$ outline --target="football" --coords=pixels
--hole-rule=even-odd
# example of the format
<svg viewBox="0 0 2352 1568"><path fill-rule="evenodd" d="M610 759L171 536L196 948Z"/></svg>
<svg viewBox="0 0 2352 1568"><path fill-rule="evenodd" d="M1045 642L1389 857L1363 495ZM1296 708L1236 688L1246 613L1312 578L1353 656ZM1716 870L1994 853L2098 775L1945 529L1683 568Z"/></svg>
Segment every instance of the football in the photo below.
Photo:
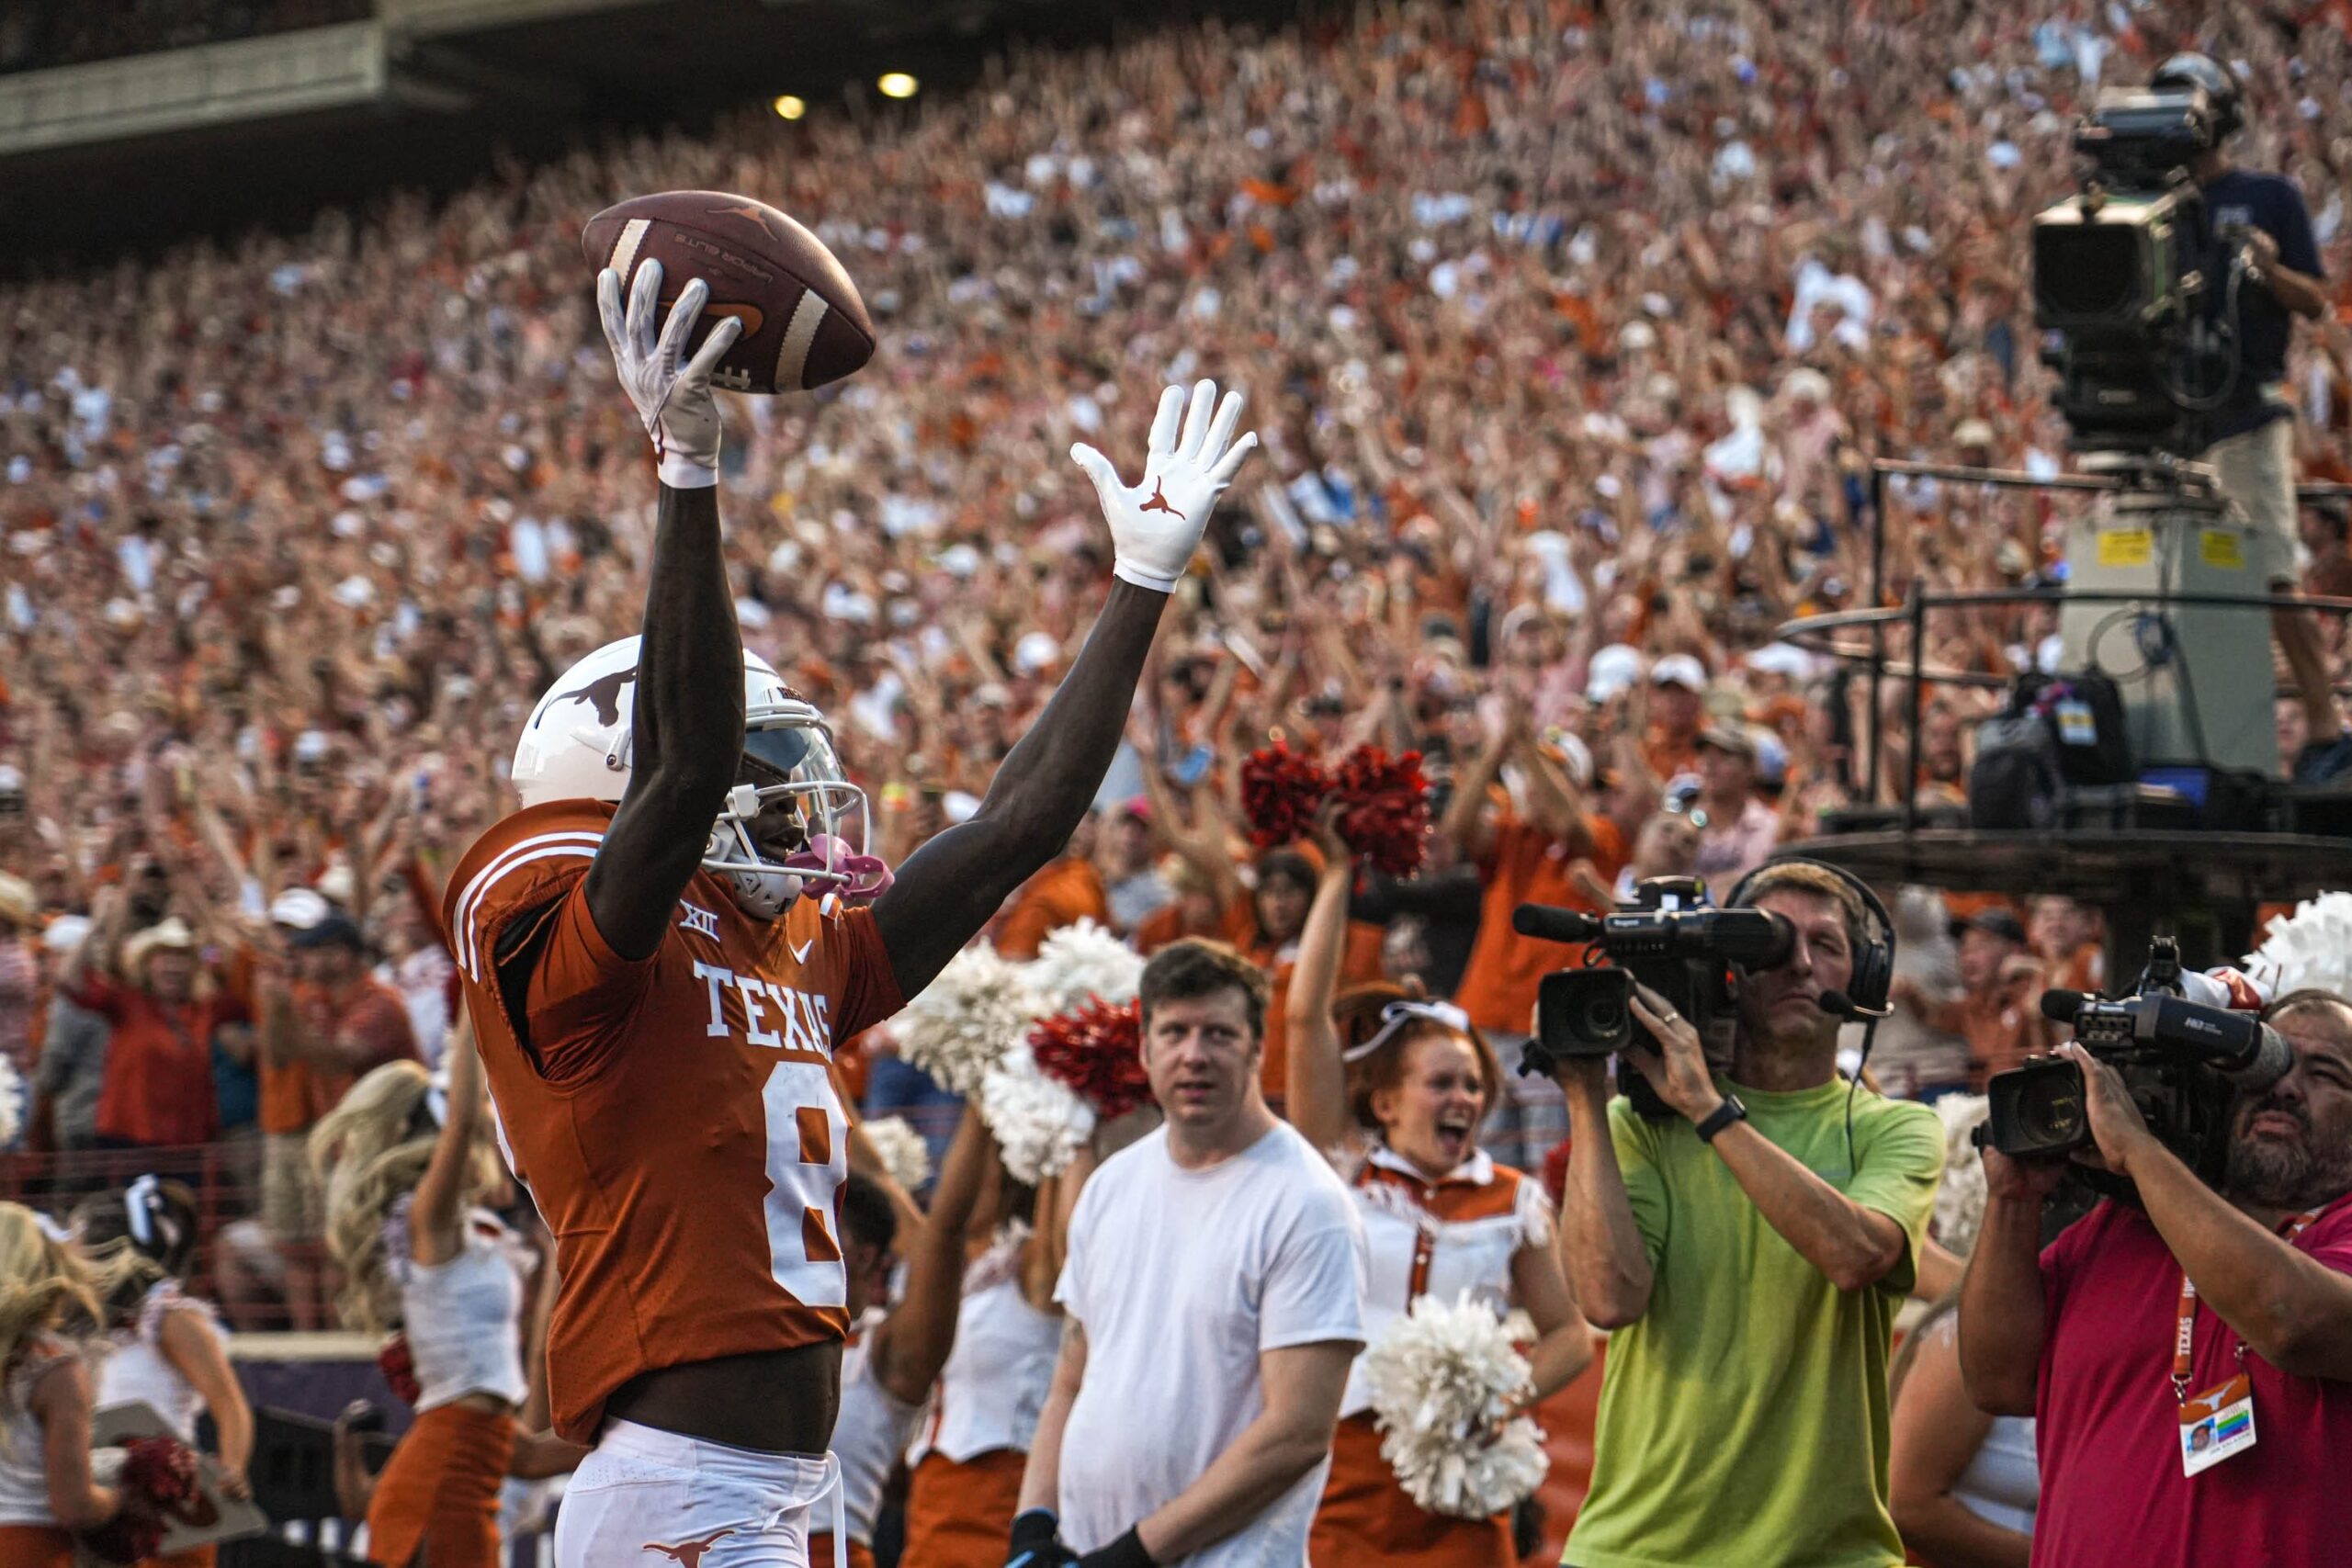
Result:
<svg viewBox="0 0 2352 1568"><path fill-rule="evenodd" d="M745 196L710 191L677 191L635 197L592 217L582 232L582 252L593 271L610 266L620 275L625 299L637 267L650 259L662 266L660 305L664 316L690 279L702 277L710 295L690 341L689 355L725 316L742 319L742 334L720 361L712 383L728 389L761 394L807 390L848 377L869 362L875 344L875 333L858 290L839 260L815 235L779 209Z"/></svg>

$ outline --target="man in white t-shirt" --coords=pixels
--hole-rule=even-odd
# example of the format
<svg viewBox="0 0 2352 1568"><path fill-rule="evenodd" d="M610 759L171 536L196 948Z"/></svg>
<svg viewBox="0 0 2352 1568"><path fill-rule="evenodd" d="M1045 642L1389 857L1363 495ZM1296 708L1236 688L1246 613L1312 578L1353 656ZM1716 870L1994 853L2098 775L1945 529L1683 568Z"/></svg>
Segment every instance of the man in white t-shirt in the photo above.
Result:
<svg viewBox="0 0 2352 1568"><path fill-rule="evenodd" d="M1257 968L1223 944L1188 940L1161 951L1140 981L1144 1062L1166 1124L1103 1164L1088 1183L1072 1215L1057 1298L1067 1313L1060 1359L1030 1452L1007 1568L1302 1568L1349 1367L1361 1348L1366 1246L1355 1206L1325 1158L1264 1105L1259 1081L1267 981Z"/></svg>

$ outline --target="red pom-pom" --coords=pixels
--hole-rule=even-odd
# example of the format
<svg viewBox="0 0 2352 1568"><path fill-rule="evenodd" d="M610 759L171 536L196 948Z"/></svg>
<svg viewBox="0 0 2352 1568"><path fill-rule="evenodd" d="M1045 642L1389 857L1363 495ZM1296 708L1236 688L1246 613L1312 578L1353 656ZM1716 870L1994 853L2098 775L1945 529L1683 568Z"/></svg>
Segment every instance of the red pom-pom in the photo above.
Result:
<svg viewBox="0 0 2352 1568"><path fill-rule="evenodd" d="M378 1360L379 1371L393 1393L413 1408L421 1397L421 1385L416 1375L410 1348L404 1334L395 1333L379 1350Z"/></svg>
<svg viewBox="0 0 2352 1568"><path fill-rule="evenodd" d="M1253 752L1244 762L1240 773L1242 804L1251 842L1259 848L1274 848L1292 843L1308 835L1317 806L1331 790L1331 781L1315 757L1291 751L1285 743L1277 742L1274 746Z"/></svg>
<svg viewBox="0 0 2352 1568"><path fill-rule="evenodd" d="M1040 1071L1075 1091L1103 1120L1113 1120L1148 1101L1150 1092L1140 1053L1140 1002L1114 1006L1093 998L1080 1007L1041 1021L1030 1032L1029 1043Z"/></svg>
<svg viewBox="0 0 2352 1568"><path fill-rule="evenodd" d="M119 1483L122 1502L114 1518L81 1538L96 1555L116 1562L133 1563L156 1556L165 1531L166 1516L189 1514L201 1496L195 1451L166 1434L130 1438L122 1446L127 1455Z"/></svg>
<svg viewBox="0 0 2352 1568"><path fill-rule="evenodd" d="M194 1502L199 1494L198 1461L192 1450L173 1437L158 1435L129 1438L124 1445L127 1455L121 1483L160 1509L167 1511L181 1508Z"/></svg>
<svg viewBox="0 0 2352 1568"><path fill-rule="evenodd" d="M1343 804L1335 828L1354 853L1391 877L1408 877L1417 873L1424 860L1430 823L1430 787L1417 751L1392 759L1384 749L1364 745L1342 758L1332 775L1332 791Z"/></svg>

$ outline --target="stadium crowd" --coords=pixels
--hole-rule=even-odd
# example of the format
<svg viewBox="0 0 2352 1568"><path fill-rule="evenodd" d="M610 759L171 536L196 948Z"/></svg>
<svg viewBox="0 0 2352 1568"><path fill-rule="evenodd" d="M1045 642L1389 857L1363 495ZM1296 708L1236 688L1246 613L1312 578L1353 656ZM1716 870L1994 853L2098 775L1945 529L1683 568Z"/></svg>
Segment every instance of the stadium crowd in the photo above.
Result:
<svg viewBox="0 0 2352 1568"><path fill-rule="evenodd" d="M1419 747L1441 782L1510 785L1543 767L1611 831L1504 835L1465 810L1448 813L1423 885L1374 904L1390 955L1493 1029L1520 1032L1544 954L1477 917L1528 896L1583 903L1633 872L1735 875L1859 795L1860 689L1771 636L1789 615L1856 604L1869 572L1866 461L1876 455L2055 468L2063 447L2020 288L2023 219L2066 180L2065 135L2091 85L2199 39L2163 7L2005 14L1935 4L1830 16L1496 5L1370 6L1261 39L1218 28L1139 39L1096 58L1008 61L978 89L897 118L850 107L791 126L748 117L712 140L636 140L498 176L437 205L406 195L311 231L9 291L2 864L31 885L0 962L22 976L107 883L151 887L143 916L177 911L217 966L287 887L322 886L355 918L428 1043L445 1018L432 925L408 894L504 807L501 773L521 716L559 669L629 622L650 526L635 434L613 400L572 237L614 196L669 185L754 190L805 218L848 259L885 333L878 364L816 400L730 403L729 504L762 520L730 533L745 639L831 715L893 860L967 805L1051 688L1104 558L1062 447L1141 413L1118 400L1137 377L1214 372L1250 389L1270 475L1226 513L1159 655L1152 694L1093 852L1119 930L1241 931L1270 958L1295 936L1312 873L1233 863L1238 761L1267 739ZM2342 143L2320 112L2352 85L2340 28L2244 13L2210 23L2256 106L2245 161L2299 175L2330 255L2340 254ZM2032 581L2052 561L2064 511L2043 499L1926 481L1892 487L1886 581L1967 588ZM294 1119L229 1055L212 1118L174 1090L169 1131L126 1102L96 1118L102 1052L68 1048L40 1068L56 1142L186 1143ZM2348 341L2329 322L2298 377L2306 472L2342 478ZM2030 661L2047 623L1989 610L1930 629L1938 662L1999 672ZM1926 1008L1950 1028L1883 1059L1897 1086L1982 1079L1990 1029ZM1928 705L1919 787L1955 800L1966 766L1970 693ZM30 978L17 980L0 1052L35 1072ZM2065 964L2091 935L2058 921L2001 954ZM1885 794L1897 787L1901 694L1889 690ZM1019 918L1067 908L1074 867ZM1969 1002L1951 975L1928 1003ZM48 1027L94 1039L69 1009Z"/></svg>
<svg viewBox="0 0 2352 1568"><path fill-rule="evenodd" d="M1210 24L1081 57L1016 56L957 96L612 143L433 200L405 195L279 236L0 291L6 465L0 504L0 1054L26 1080L16 1191L51 1208L141 1169L184 1178L214 1197L209 1278L238 1326L326 1324L332 1287L306 1134L372 1068L441 1052L452 989L437 919L441 877L511 800L503 772L530 705L575 658L637 626L653 520L645 451L600 342L576 237L586 215L629 193L678 186L749 190L806 220L848 263L883 333L871 368L809 400L728 399L723 500L743 639L830 715L889 862L969 811L1066 667L1109 573L1108 543L1065 449L1142 428L1148 388L1204 374L1247 389L1264 448L1182 585L1099 812L1006 908L993 934L1013 957L1084 916L1151 953L1186 935L1227 938L1272 976L1265 1092L1286 1093L1285 991L1327 874L1322 847L1246 848L1238 773L1256 747L1419 749L1439 790L1425 872L1353 887L1337 983L1388 979L1453 1001L1510 1058L1555 950L1510 932L1521 900L1601 907L1634 877L1698 872L1724 886L1863 795L1861 687L1773 634L1790 615L1867 603L1872 524L1884 528L1888 584L2021 585L2055 564L2064 503L1949 483L1893 484L1883 518L1868 514L1871 458L1953 458L2054 473L2064 460L2022 283L2025 219L2067 187L2067 134L2090 89L2193 45L2233 63L2252 107L2242 162L2290 173L2311 196L2330 277L2352 277L2343 221L2352 55L2338 10L1925 0L1842 7L1416 1L1341 10L1264 37ZM1899 1097L1963 1092L2042 1041L2029 998L2044 984L2096 989L2098 916L2053 897L2021 909L1914 890L1895 906L1904 948L1873 1073ZM2306 338L2293 384L2304 473L2351 479L2352 338L2335 318ZM2032 666L2053 626L2042 615L1984 610L1930 628L1933 663L1995 674ZM1484 1135L1498 1160L1559 1180L1560 1090L1506 1073ZM945 1152L955 1104L893 1055L887 1024L866 1038L856 1073L869 1111L907 1110ZM1957 802L1985 694L1951 688L1926 703L1917 789ZM2308 515L2312 585L2343 592L2343 519ZM1903 787L1902 692L1887 693L1882 797ZM1921 1387L1953 1388L1950 1334Z"/></svg>
<svg viewBox="0 0 2352 1568"><path fill-rule="evenodd" d="M2328 254L2340 256L2346 37L2329 16L2168 11L1894 6L1845 15L1488 4L1365 6L1261 39L1218 28L1139 38L1097 57L1009 60L976 90L890 116L849 106L793 125L748 117L710 140L628 140L457 193L322 215L312 230L7 292L0 864L15 876L0 1053L43 1080L51 1140L166 1142L308 1119L224 1058L215 1115L173 1093L170 1129L104 1088L97 1033L70 1009L46 1010L65 1047L37 1068L33 968L117 881L141 919L176 910L217 973L285 889L322 887L355 919L430 1052L446 1012L424 885L506 805L501 773L522 715L560 668L631 622L650 526L636 434L613 398L573 239L584 216L627 191L691 186L752 190L803 216L848 259L884 332L879 363L815 400L733 400L727 482L745 639L831 715L890 859L967 806L1065 664L1105 548L1060 453L1071 440L1141 420L1121 389L1202 371L1249 388L1269 456L1186 590L1093 851L1119 930L1240 931L1262 956L1291 941L1312 886L1296 859L1252 869L1227 855L1239 759L1270 738L1419 747L1456 798L1420 886L1367 892L1397 966L1514 1032L1545 957L1476 917L1530 895L1586 902L1632 871L1735 874L1859 795L1861 689L1771 637L1789 615L1856 604L1869 575L1866 461L1876 455L2054 468L2064 446L2020 291L2024 218L2066 181L2065 136L2089 85L2201 40L2242 72L2253 110L2243 159L2300 178ZM1891 487L1885 581L1973 587L2032 581L2052 563L2064 508L2042 498L1926 482ZM2342 478L2348 342L2334 321L2311 337L2297 379L2305 472ZM1987 610L1929 628L1936 662L2002 672L2033 659L2047 621ZM1981 694L1949 691L1927 705L1919 787L1957 800ZM1500 778L1521 820L1539 769L1611 830L1497 835L1475 797ZM1944 1010L1920 1065L1886 1053L1891 1081L1936 1086L1983 1074L1991 1030ZM2064 963L2090 936L2057 921L2001 955ZM2314 577L2341 571L2340 520L2312 516ZM1889 689L1883 795L1898 788L1902 693ZM1017 919L1070 919L1074 867ZM1934 976L1923 1005L1965 1002L1955 976Z"/></svg>

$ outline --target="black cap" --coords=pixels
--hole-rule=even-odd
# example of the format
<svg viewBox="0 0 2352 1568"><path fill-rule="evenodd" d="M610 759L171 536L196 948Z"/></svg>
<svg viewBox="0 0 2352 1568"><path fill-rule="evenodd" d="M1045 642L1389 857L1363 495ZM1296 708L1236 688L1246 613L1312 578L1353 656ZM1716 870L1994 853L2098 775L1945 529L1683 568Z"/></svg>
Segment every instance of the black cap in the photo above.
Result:
<svg viewBox="0 0 2352 1568"><path fill-rule="evenodd" d="M1963 919L1954 919L1951 925L1951 934L1956 942L1969 930L1983 931L2021 946L2029 942L2025 928L2014 914L2006 908L1996 907L1984 909Z"/></svg>
<svg viewBox="0 0 2352 1568"><path fill-rule="evenodd" d="M360 930L347 916L336 911L328 915L311 926L289 931L287 939L289 948L305 951L332 946L344 946L355 951L362 950L365 944Z"/></svg>

